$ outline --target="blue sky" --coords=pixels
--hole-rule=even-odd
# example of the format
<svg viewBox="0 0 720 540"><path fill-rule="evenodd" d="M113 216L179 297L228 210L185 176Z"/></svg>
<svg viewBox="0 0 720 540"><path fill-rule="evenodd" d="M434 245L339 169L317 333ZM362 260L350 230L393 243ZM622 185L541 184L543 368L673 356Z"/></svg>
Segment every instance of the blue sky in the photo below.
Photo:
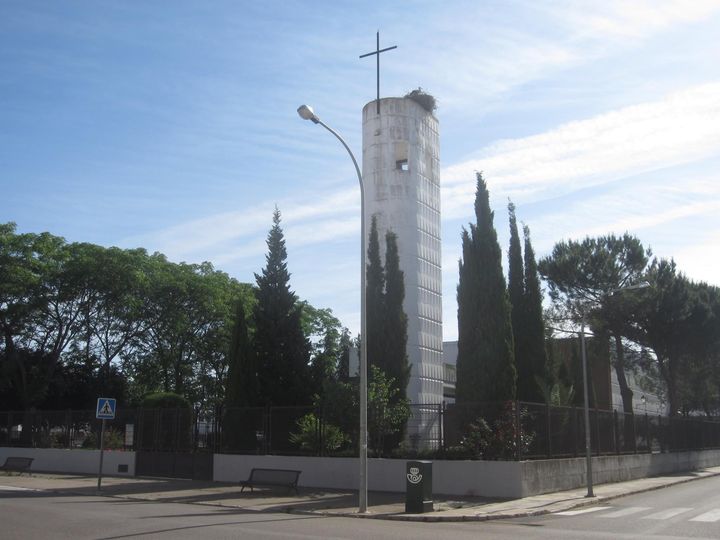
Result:
<svg viewBox="0 0 720 540"><path fill-rule="evenodd" d="M412 2L286 1L105 1L46 2L1 0L0 11L0 221L15 221L22 232L49 231L66 239L160 251L174 261L209 262L240 280L250 282L264 264L265 242L275 204L282 211L294 291L318 307L329 307L354 332L359 328L359 192L353 167L342 147L327 132L297 117L296 107L305 102L345 137L360 159L362 107L375 96L375 63L357 56L375 49L375 31L381 31L381 46L399 46L382 56L382 96L400 96L420 85L439 100L443 226L444 335L447 340L457 336L455 294L461 227L472 219L476 171L485 171L502 249L507 252L507 197L516 202L518 219L530 227L536 253L546 255L557 240L630 231L661 257L674 257L689 278L720 284L720 0Z"/></svg>

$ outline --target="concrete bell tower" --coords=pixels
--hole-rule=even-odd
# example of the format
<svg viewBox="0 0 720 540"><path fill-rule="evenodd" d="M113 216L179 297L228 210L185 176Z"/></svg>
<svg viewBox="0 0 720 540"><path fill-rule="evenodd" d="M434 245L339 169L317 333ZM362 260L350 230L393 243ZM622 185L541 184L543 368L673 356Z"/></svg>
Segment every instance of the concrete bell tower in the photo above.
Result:
<svg viewBox="0 0 720 540"><path fill-rule="evenodd" d="M381 248L383 253L385 233L389 230L397 234L400 268L404 272L405 286L404 310L408 318L408 334L407 349L411 372L406 395L413 404L440 404L443 400L441 248L440 226L439 124L436 116L411 98L382 98L379 104L380 115L375 99L363 108L363 151L362 164L365 193L365 221L368 225L376 216Z"/></svg>

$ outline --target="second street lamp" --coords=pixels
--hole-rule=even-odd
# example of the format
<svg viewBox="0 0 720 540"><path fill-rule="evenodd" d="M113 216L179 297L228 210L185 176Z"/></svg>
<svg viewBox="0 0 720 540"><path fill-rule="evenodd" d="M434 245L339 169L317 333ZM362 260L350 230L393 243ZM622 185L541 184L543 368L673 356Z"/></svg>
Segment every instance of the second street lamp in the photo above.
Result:
<svg viewBox="0 0 720 540"><path fill-rule="evenodd" d="M361 198L361 324L360 359L359 365L360 397L359 454L360 467L359 478L359 504L358 513L367 513L367 453L368 443L367 420L367 347L366 324L365 262L366 252L365 212L363 178L355 157L344 139L333 129L321 121L310 107L302 104L297 110L300 117L322 126L338 139L347 151L353 163L359 181Z"/></svg>
<svg viewBox="0 0 720 540"><path fill-rule="evenodd" d="M593 486L593 479L591 449L590 418L589 413L588 378L587 356L586 354L585 331L586 320L585 319L585 308L580 305L577 306L581 320L581 328L580 332L581 344L581 355L583 378L584 400L585 447L586 461L587 493L586 497L594 497ZM602 297L603 298L619 292L646 288L651 286L646 280L637 284L625 286L607 291Z"/></svg>

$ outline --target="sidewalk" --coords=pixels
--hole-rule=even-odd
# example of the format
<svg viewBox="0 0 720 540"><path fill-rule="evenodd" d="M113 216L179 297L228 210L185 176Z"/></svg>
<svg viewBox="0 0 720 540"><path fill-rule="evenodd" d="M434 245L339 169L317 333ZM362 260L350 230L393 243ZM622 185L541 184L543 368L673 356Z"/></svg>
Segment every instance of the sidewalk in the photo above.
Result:
<svg viewBox="0 0 720 540"><path fill-rule="evenodd" d="M0 474L0 492L20 493L29 490L54 496L104 496L125 499L210 505L236 509L240 512L277 512L414 521L474 521L538 515L566 510L636 493L657 489L688 481L720 475L720 466L704 470L594 486L595 498L588 499L584 488L511 500L435 496L435 512L417 515L404 513L404 493L369 492L369 513L364 515L357 514L357 492L300 487L299 495L280 489L256 489L254 493L240 493L240 487L236 484L170 479L111 477L103 477L101 490L98 494L96 477L83 475L35 473L31 476L8 476Z"/></svg>

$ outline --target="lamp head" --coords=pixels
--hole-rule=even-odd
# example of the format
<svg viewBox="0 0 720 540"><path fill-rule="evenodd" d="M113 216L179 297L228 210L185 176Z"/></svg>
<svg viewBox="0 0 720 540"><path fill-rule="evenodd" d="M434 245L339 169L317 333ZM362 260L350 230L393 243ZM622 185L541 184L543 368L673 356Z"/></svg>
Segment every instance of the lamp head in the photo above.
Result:
<svg viewBox="0 0 720 540"><path fill-rule="evenodd" d="M319 120L315 114L312 108L306 105L301 105L297 110L300 117L306 120L311 120L315 124L319 123Z"/></svg>

